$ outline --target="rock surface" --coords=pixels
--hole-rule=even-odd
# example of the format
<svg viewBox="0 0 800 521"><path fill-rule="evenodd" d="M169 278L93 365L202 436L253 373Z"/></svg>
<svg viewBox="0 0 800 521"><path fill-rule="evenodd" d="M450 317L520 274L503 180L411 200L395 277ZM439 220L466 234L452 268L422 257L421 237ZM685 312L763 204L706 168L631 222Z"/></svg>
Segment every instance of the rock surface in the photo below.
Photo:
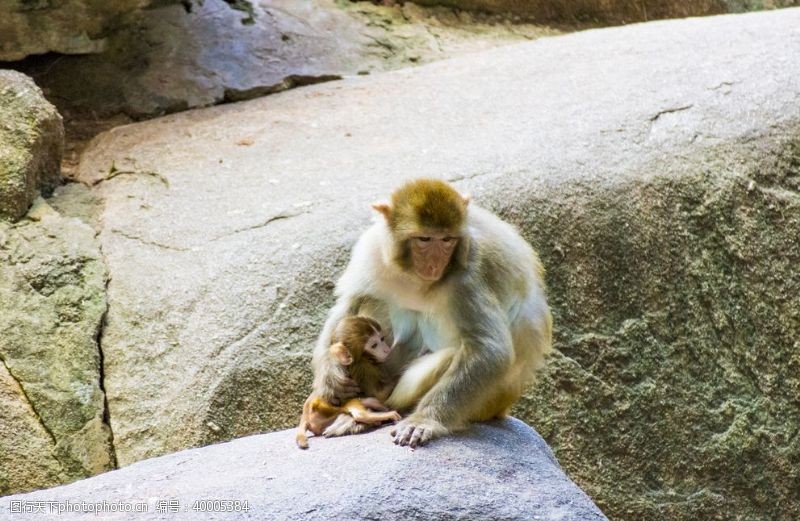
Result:
<svg viewBox="0 0 800 521"><path fill-rule="evenodd" d="M189 14L179 5L168 5L147 10L110 38L105 53L85 56L53 56L31 59L14 66L35 78L72 126L85 125L118 113L137 120L191 108L261 96L302 84L414 65L471 51L556 33L555 29L522 23L510 25L501 16L459 15L446 8L423 9L411 3L391 7L332 0L266 0L253 3L253 24L242 25L243 13L230 9L224 0L197 1Z"/></svg>
<svg viewBox="0 0 800 521"><path fill-rule="evenodd" d="M14 226L0 222L0 495L50 486L95 474L113 467L110 431L104 420L104 395L101 385L101 362L96 339L106 307L105 293L106 271L93 228L67 212L82 199L91 198L86 189L72 185L58 190L51 204L67 198L72 201L60 213L40 198L25 218Z"/></svg>
<svg viewBox="0 0 800 521"><path fill-rule="evenodd" d="M0 219L16 219L24 215L40 189L48 195L60 182L60 162L64 144L64 132L61 117L53 106L43 96L41 91L29 77L14 71L0 69L0 166Z"/></svg>
<svg viewBox="0 0 800 521"><path fill-rule="evenodd" d="M0 519L4 508L10 512L12 501L72 501L147 503L147 514L136 514L135 519L163 519L157 511L157 500L177 500L182 518L297 520L301 519L466 520L487 519L522 520L604 520L605 516L580 489L565 476L543 439L520 420L509 420L478 425L463 434L415 451L393 445L387 428L367 434L333 439L311 439L311 448L304 452L294 446L294 431L284 431L186 451L138 463L127 468L59 488L0 499ZM219 499L247 502L248 512L199 513L193 510L197 501ZM78 515L63 514L50 516L59 519L84 519ZM125 515L104 514L102 519L127 519Z"/></svg>
<svg viewBox="0 0 800 521"><path fill-rule="evenodd" d="M105 0L101 2L90 0L63 0L56 2L44 0L1 0L0 5L0 61L19 60L29 55L51 52L66 54L79 54L100 52L104 49L105 37L109 31L113 30L124 16L150 4L152 0Z"/></svg>
<svg viewBox="0 0 800 521"><path fill-rule="evenodd" d="M775 12L653 23L540 40L402 71L304 88L249 102L184 113L116 129L99 137L82 159L79 176L105 201L100 237L111 275L108 318L102 339L111 423L119 462L124 466L143 458L294 423L310 383L310 348L331 302L331 289L359 232L370 220L368 205L409 176L445 177L518 226L543 255L554 309L558 350L538 387L527 394L516 413L541 428L570 473L614 517L696 519L734 511L745 517L796 517L800 423L798 367L800 201L798 179L800 120L800 9Z"/></svg>
<svg viewBox="0 0 800 521"><path fill-rule="evenodd" d="M580 22L627 23L669 18L678 18L725 13L734 13L752 10L794 6L799 5L797 0L767 0L763 1L735 0L646 0L634 2L622 0L541 0L537 1L517 0L415 0L422 5L439 5L500 13L512 13L516 15L541 22L564 22L569 23Z"/></svg>

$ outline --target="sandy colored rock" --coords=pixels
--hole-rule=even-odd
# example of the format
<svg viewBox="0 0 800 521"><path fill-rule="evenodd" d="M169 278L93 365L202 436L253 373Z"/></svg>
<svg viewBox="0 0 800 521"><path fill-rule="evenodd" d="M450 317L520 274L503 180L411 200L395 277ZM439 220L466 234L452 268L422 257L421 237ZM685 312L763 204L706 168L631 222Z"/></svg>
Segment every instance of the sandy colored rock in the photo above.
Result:
<svg viewBox="0 0 800 521"><path fill-rule="evenodd" d="M106 307L105 294L106 272L94 230L84 222L60 213L40 198L26 218L13 226L0 223L0 351L2 387L0 394L0 429L6 433L0 437L0 494L30 490L70 481L108 470L114 463L111 434L105 421L104 395L101 385L101 358L96 339ZM74 186L57 192L51 202L67 194L75 200L80 200L79 188Z"/></svg>
<svg viewBox="0 0 800 521"><path fill-rule="evenodd" d="M0 367L0 443L0 495L55 486L63 482L63 468L53 453L54 441L39 419L19 384L10 373L4 363Z"/></svg>
<svg viewBox="0 0 800 521"><path fill-rule="evenodd" d="M0 219L17 219L25 213L39 191L49 194L60 182L60 162L64 144L64 132L61 117L53 106L43 96L41 91L30 78L18 72L0 69L0 166Z"/></svg>
<svg viewBox="0 0 800 521"><path fill-rule="evenodd" d="M157 511L158 501L177 500L180 512L177 517L217 519L323 520L336 519L430 520L472 521L476 519L533 520L603 520L607 518L564 474L543 439L521 421L511 420L478 425L468 432L416 451L393 445L387 428L367 434L333 439L311 439L311 449L303 452L294 445L294 430L251 437L144 461L79 483L40 492L0 499L0 510L10 510L13 501L97 502L143 504L147 510L140 514L103 514L103 519L164 519ZM231 500L227 513L212 505L214 499ZM62 513L41 518L84 519L79 515ZM206 507L202 500L213 500ZM194 510L211 507L212 511Z"/></svg>

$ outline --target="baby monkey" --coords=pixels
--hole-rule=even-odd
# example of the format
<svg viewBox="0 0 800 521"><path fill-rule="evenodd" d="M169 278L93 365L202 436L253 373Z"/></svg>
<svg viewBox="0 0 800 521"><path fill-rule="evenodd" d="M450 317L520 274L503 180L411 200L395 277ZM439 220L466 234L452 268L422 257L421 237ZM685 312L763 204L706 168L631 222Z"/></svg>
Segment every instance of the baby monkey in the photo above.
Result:
<svg viewBox="0 0 800 521"><path fill-rule="evenodd" d="M380 366L388 357L393 347L386 343L381 327L375 320L361 316L351 316L343 319L334 330L332 337L332 344L329 349L334 360L347 368L350 377L368 398L354 398L347 401L341 406L334 405L320 397L312 394L305 402L296 437L297 446L308 449L307 430L318 436L325 433L343 415L349 415L358 423L376 425L386 421L399 421L402 417L395 411L390 411L381 403L391 393L391 386L385 373Z"/></svg>

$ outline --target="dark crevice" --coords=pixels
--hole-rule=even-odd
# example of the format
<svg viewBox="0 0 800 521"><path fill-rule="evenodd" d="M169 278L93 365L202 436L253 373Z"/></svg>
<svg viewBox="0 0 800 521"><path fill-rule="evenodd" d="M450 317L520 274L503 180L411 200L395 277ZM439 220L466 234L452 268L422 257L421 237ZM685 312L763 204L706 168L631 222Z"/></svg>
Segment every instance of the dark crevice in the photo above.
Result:
<svg viewBox="0 0 800 521"><path fill-rule="evenodd" d="M117 170L113 164L111 170L107 176L93 181L88 185L91 187L96 186L101 183L115 178L119 176L127 175L138 176L148 176L156 179L162 183L166 188L170 188L169 182L163 175L157 172L137 170Z"/></svg>
<svg viewBox="0 0 800 521"><path fill-rule="evenodd" d="M105 308L102 314L94 336L94 340L98 350L99 360L99 387L103 395L103 422L107 425L109 432L109 449L112 468L118 468L118 463L115 446L114 435L110 419L110 411L105 383L105 358L102 343L106 325L107 325L107 318L110 305L108 299L108 290L111 279L110 274L108 274L109 267L98 233L94 236L98 242L98 247L107 272L105 279L104 291L105 299Z"/></svg>
<svg viewBox="0 0 800 521"><path fill-rule="evenodd" d="M264 85L243 89L229 88L225 88L223 98L215 104L222 104L243 101L265 96L298 87L342 79L341 75L331 74L329 75L310 76L300 75L290 75L285 77L281 82L271 85Z"/></svg>
<svg viewBox="0 0 800 521"><path fill-rule="evenodd" d="M251 25L255 24L255 18L256 18L254 6L249 0L222 0L231 7L230 8L244 13L246 17L240 20L243 25Z"/></svg>

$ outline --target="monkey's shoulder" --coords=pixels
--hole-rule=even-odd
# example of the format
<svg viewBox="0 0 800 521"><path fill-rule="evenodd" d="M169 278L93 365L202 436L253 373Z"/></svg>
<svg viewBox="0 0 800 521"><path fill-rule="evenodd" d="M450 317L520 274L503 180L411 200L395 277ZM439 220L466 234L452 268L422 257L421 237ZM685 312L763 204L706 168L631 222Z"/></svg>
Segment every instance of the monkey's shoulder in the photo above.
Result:
<svg viewBox="0 0 800 521"><path fill-rule="evenodd" d="M523 256L528 257L532 251L531 247L523 237L515 226L505 221L495 214L483 208L476 206L470 209L467 219L467 225L470 237L482 249L485 254L500 257L512 257Z"/></svg>
<svg viewBox="0 0 800 521"><path fill-rule="evenodd" d="M378 279L382 269L383 260L380 223L376 223L362 233L352 250L349 263L337 283L336 294L340 296L352 293L365 293L374 280Z"/></svg>

